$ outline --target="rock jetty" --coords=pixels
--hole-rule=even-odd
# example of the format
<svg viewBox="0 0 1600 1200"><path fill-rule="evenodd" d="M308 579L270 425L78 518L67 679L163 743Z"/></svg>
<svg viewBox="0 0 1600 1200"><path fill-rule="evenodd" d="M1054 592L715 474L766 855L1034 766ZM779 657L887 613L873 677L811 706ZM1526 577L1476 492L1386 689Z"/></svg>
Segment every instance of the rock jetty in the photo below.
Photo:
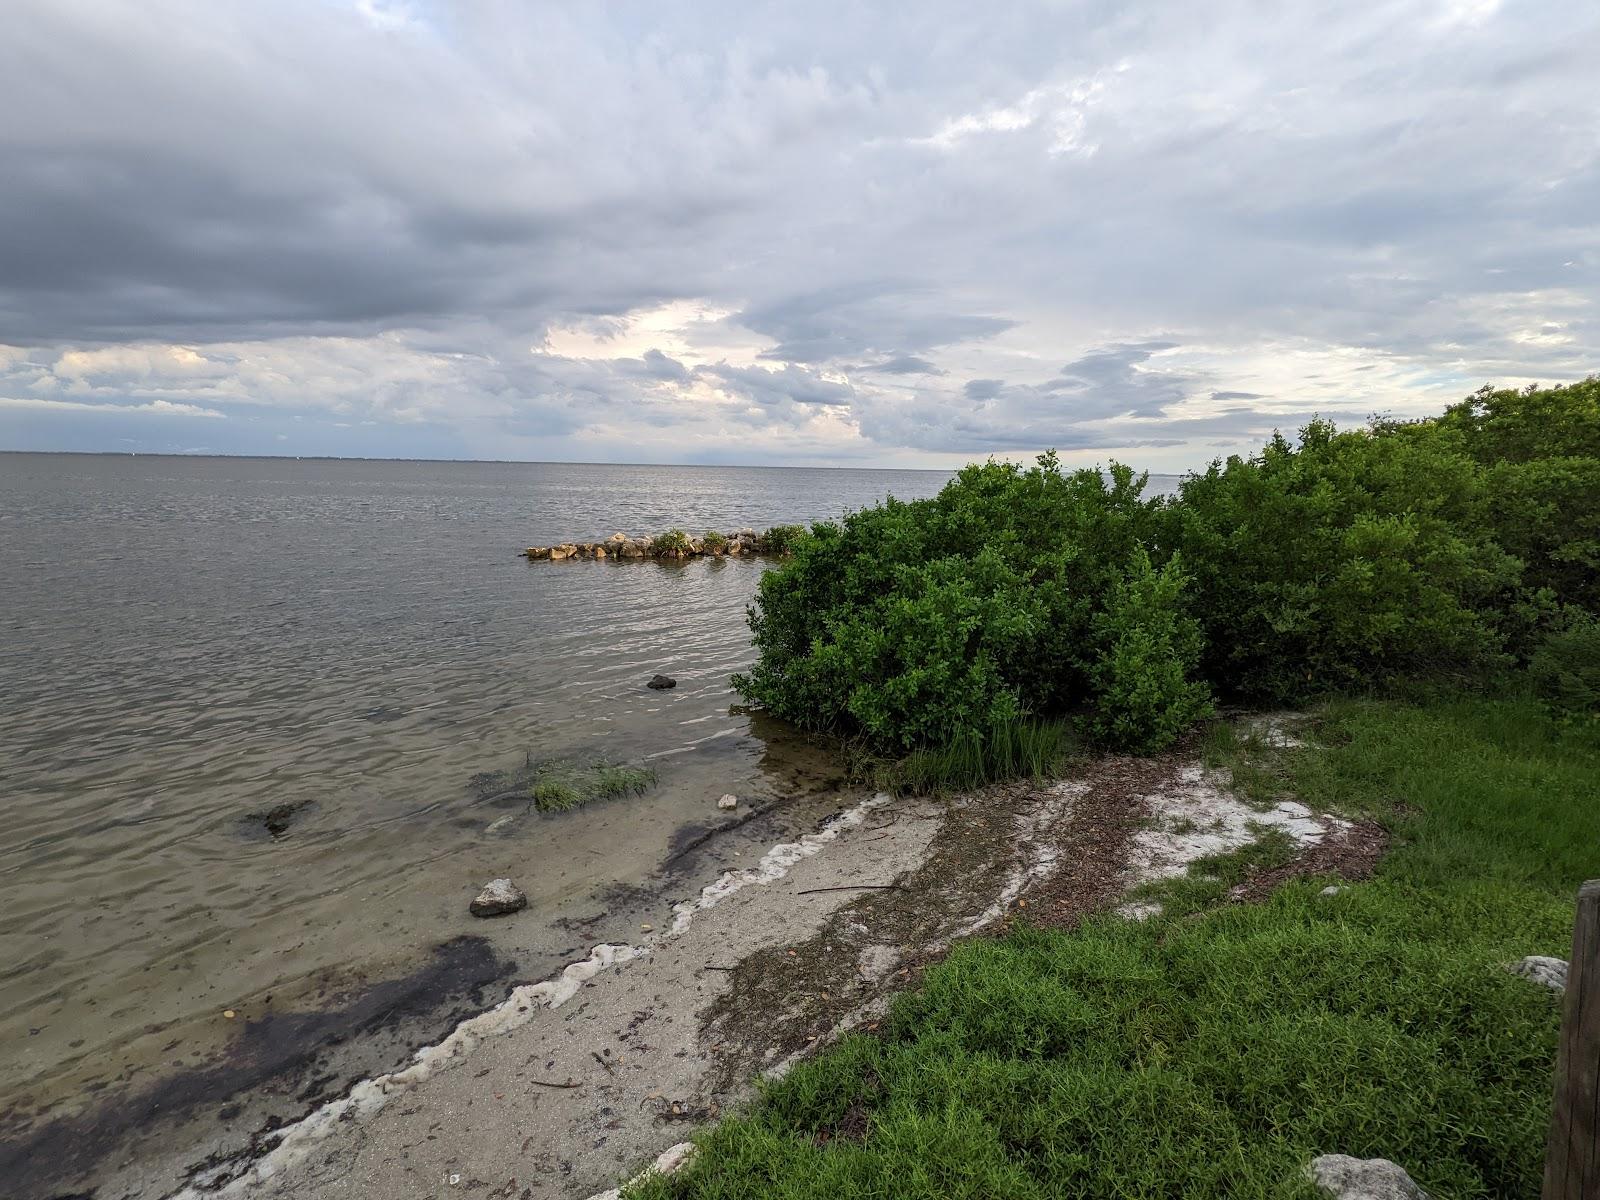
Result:
<svg viewBox="0 0 1600 1200"><path fill-rule="evenodd" d="M796 540L807 535L801 526L778 526L761 533L749 528L726 532L709 531L702 535L691 535L678 528L650 537L638 537L619 532L600 542L567 542L549 546L531 546L521 553L531 561L561 561L579 559L632 559L681 560L691 558L754 555L782 555L790 552Z"/></svg>

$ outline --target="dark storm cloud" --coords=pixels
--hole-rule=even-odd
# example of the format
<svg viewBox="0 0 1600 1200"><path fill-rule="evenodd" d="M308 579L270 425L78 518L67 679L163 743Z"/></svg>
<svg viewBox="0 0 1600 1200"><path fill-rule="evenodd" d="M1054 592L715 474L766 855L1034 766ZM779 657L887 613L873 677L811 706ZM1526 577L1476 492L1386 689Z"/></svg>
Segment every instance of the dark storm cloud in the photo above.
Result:
<svg viewBox="0 0 1600 1200"><path fill-rule="evenodd" d="M1600 49L1600 15L1587 6L1518 7L1487 0L1390 0L1263 11L1247 1L985 7L932 2L910 23L892 5L541 6L312 0L217 5L188 0L19 0L0 39L0 445L21 444L20 423L46 421L92 447L97 430L183 420L240 429L209 444L246 447L252 427L293 437L296 416L332 429L429 429L468 452L594 456L630 426L696 431L695 454L780 458L1176 446L1254 438L1276 412L1432 407L1485 381L1576 378L1600 365L1600 97L1589 78ZM594 346L555 354L546 336L582 330Z"/></svg>
<svg viewBox="0 0 1600 1200"><path fill-rule="evenodd" d="M961 404L936 393L923 393L911 404L891 403L870 411L870 435L933 451L1011 452L1049 446L1075 450L1122 444L1107 437L1106 423L1121 420L1121 437L1138 428L1140 444L1169 444L1173 440L1139 424L1162 418L1193 391L1196 380L1192 374L1151 363L1157 355L1179 347L1168 340L1103 347L1068 364L1055 376L1038 385L991 379L971 379L961 387Z"/></svg>
<svg viewBox="0 0 1600 1200"><path fill-rule="evenodd" d="M743 326L776 340L778 344L762 357L781 361L819 363L876 352L894 355L937 348L958 342L991 336L1012 327L1014 321L989 315L942 311L939 298L911 288L879 284L862 284L792 296L746 309L738 319Z"/></svg>
<svg viewBox="0 0 1600 1200"><path fill-rule="evenodd" d="M854 394L853 389L847 384L825 379L810 369L791 363L779 370L760 367L735 367L724 363L699 369L698 374L726 390L743 397L755 404L766 406L792 405L812 407L847 404Z"/></svg>

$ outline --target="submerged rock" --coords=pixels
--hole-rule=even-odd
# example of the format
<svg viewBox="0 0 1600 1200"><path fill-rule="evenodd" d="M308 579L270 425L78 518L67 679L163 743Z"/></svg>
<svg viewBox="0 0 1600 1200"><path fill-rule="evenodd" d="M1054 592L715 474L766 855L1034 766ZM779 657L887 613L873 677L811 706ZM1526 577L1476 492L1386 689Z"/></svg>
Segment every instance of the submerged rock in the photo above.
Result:
<svg viewBox="0 0 1600 1200"><path fill-rule="evenodd" d="M676 680L661 674L657 674L645 685L651 689L660 690L672 689L676 687Z"/></svg>
<svg viewBox="0 0 1600 1200"><path fill-rule="evenodd" d="M473 916L488 917L513 913L527 906L528 900L524 892L508 878L490 880L470 903L469 910Z"/></svg>
<svg viewBox="0 0 1600 1200"><path fill-rule="evenodd" d="M1306 1174L1321 1191L1337 1200L1429 1200L1428 1194L1416 1184L1402 1167L1387 1159L1357 1159L1347 1155L1331 1154L1317 1157L1306 1167Z"/></svg>
<svg viewBox="0 0 1600 1200"><path fill-rule="evenodd" d="M1515 974L1556 991L1565 991L1569 965L1567 961L1552 956L1526 956L1517 962L1509 965L1509 970Z"/></svg>
<svg viewBox="0 0 1600 1200"><path fill-rule="evenodd" d="M736 808L738 804L738 800L736 796L732 794L725 794L718 799L717 804L718 808L724 810L732 810Z"/></svg>
<svg viewBox="0 0 1600 1200"><path fill-rule="evenodd" d="M311 800L301 800L277 805L263 812L252 814L246 819L246 823L254 825L263 830L275 840L285 837L302 812L310 806Z"/></svg>

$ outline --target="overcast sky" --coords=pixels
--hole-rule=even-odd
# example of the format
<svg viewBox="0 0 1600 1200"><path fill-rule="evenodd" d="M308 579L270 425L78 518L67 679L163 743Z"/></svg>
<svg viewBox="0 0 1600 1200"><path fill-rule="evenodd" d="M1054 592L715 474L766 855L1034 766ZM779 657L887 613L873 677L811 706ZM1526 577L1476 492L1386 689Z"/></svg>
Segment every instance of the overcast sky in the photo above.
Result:
<svg viewBox="0 0 1600 1200"><path fill-rule="evenodd" d="M1074 464L1119 459L1159 471L1195 467L1320 412L1347 421L1432 411L1482 385L1578 380L1600 368L1600 6L1594 0L977 4L393 2L377 0L10 0L0 48L0 448L681 462L936 466L1056 447Z"/></svg>

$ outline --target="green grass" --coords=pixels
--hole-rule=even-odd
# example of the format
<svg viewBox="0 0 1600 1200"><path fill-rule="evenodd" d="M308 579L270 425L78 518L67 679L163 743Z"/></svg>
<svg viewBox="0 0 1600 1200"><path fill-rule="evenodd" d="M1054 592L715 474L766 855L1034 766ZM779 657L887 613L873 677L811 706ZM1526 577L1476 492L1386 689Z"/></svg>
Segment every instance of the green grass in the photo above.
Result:
<svg viewBox="0 0 1600 1200"><path fill-rule="evenodd" d="M1021 778L1043 779L1059 771L1080 747L1067 721L1026 719L1000 726L987 735L963 734L942 747L916 750L900 760L886 761L867 757L858 766L858 773L875 787L897 794L920 794L971 790L992 783Z"/></svg>
<svg viewBox="0 0 1600 1200"><path fill-rule="evenodd" d="M580 764L559 760L547 760L530 764L525 773L527 793L534 807L541 812L559 812L571 810L593 802L643 793L656 783L656 773L650 769L624 766L601 762Z"/></svg>
<svg viewBox="0 0 1600 1200"><path fill-rule="evenodd" d="M688 553L690 549L690 540L685 530L674 528L657 535L652 540L650 546L651 552L656 555L667 553Z"/></svg>
<svg viewBox="0 0 1600 1200"><path fill-rule="evenodd" d="M1299 1172L1316 1153L1394 1158L1438 1198L1537 1195L1560 1011L1554 995L1502 969L1525 953L1567 954L1576 885L1600 871L1600 748L1593 730L1553 722L1531 701L1444 698L1423 704L1339 702L1308 733L1322 747L1291 751L1213 744L1207 754L1255 763L1259 792L1293 791L1312 805L1372 815L1391 828L1395 844L1376 878L1323 898L1320 879L1288 884L1262 905L1217 904L1196 890L1146 923L1100 918L1075 933L1022 928L1001 940L969 939L895 1004L877 1037L854 1037L766 1089L751 1111L703 1133L700 1154L684 1173L637 1188L640 1197L775 1197L1279 1197L1311 1194ZM1219 879L1242 867L1218 860Z"/></svg>

